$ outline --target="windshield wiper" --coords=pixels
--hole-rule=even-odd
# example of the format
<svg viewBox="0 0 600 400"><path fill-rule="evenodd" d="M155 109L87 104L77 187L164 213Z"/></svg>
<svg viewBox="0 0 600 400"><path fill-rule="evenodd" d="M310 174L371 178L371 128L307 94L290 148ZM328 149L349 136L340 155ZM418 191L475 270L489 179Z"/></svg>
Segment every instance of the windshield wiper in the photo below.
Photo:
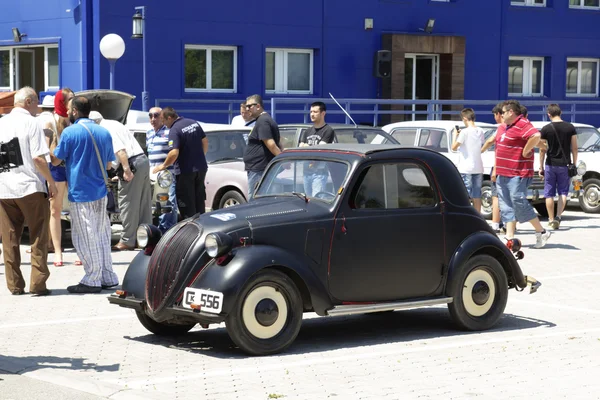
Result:
<svg viewBox="0 0 600 400"><path fill-rule="evenodd" d="M213 163L225 161L229 161L233 160L238 161L242 159L241 157L222 157L224 158L219 158L209 162L212 163Z"/></svg>
<svg viewBox="0 0 600 400"><path fill-rule="evenodd" d="M298 197L302 199L307 203L309 200L305 193L296 192L292 192L292 194L297 196Z"/></svg>

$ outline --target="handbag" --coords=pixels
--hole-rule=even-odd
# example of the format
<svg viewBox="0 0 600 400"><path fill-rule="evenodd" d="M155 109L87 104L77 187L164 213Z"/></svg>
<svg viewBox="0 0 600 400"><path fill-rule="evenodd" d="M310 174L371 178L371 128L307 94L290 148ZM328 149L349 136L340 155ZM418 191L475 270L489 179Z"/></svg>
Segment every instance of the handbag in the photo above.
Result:
<svg viewBox="0 0 600 400"><path fill-rule="evenodd" d="M114 194L111 187L105 167L103 164L95 139L92 134L88 127L84 124L80 124L87 130L92 140L95 150L97 157L98 162L104 179L107 191L107 208L106 206L107 211L113 213L117 212L117 207Z"/></svg>
<svg viewBox="0 0 600 400"><path fill-rule="evenodd" d="M577 175L577 167L573 164L570 161L570 157L568 161L563 150L561 142L557 132L553 124L551 122L550 125L552 128L555 134L563 160L567 163L568 172L568 176L571 178Z"/></svg>

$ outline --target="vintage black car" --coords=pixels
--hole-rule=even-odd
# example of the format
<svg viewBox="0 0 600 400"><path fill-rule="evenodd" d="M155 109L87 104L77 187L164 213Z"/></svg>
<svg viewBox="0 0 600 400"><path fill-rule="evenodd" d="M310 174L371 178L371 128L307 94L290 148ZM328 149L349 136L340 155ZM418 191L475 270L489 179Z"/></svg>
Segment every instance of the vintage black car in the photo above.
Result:
<svg viewBox="0 0 600 400"><path fill-rule="evenodd" d="M249 354L262 355L280 352L291 344L299 333L304 311L329 316L378 312L425 306L448 304L451 316L460 328L480 331L492 327L504 313L510 287L521 291L531 282L531 293L538 289L539 282L524 276L515 256L473 208L456 167L444 156L431 150L390 145L333 145L288 149L273 160L262 178L253 202L196 216L179 223L162 237L155 227L143 225L138 229L138 242L145 250L137 255L127 270L121 290L108 297L111 303L134 309L143 326L157 335L184 334L197 324L206 327L210 324L225 322L227 331L237 346ZM322 176L322 189L311 196L306 195L305 182L315 171Z"/></svg>

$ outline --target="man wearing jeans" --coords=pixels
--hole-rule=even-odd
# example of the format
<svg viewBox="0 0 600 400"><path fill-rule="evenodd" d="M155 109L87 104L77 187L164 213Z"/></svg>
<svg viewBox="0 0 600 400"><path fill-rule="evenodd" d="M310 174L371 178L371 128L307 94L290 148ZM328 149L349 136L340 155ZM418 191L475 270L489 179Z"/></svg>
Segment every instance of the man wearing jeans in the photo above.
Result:
<svg viewBox="0 0 600 400"><path fill-rule="evenodd" d="M250 111L252 118L256 120L254 127L248 137L248 143L243 158L248 177L249 199L253 198L256 186L268 164L274 157L281 153L280 134L277 123L273 120L269 114L264 111L262 97L259 95L253 95L247 98L246 104L246 108Z"/></svg>
<svg viewBox="0 0 600 400"><path fill-rule="evenodd" d="M481 148L484 141L484 131L480 128L475 126L475 114L473 108L466 108L461 111L462 122L466 125L466 128L460 130L454 129L453 134L452 151L459 151L459 156L458 169L471 199L474 207L478 212L481 212L481 189L483 181L483 164L481 154Z"/></svg>
<svg viewBox="0 0 600 400"><path fill-rule="evenodd" d="M506 223L507 239L513 239L517 221L521 223L529 222L534 226L536 233L536 241L535 248L543 248L551 235L542 226L533 208L527 198L527 189L532 180L534 171L533 162L533 148L540 142L540 134L522 114L521 106L517 100L510 100L503 103L502 113L505 125L499 127L496 136L496 150L495 169L492 179L496 178L502 220Z"/></svg>
<svg viewBox="0 0 600 400"><path fill-rule="evenodd" d="M146 134L146 143L149 161L151 169L163 163L166 159L169 152L169 148L168 144L169 138L169 130L164 124L160 107L154 107L149 110L149 116L152 127ZM177 223L177 215L178 211L176 199L176 193L175 180L174 178L169 189L169 199L167 204L172 207L172 212L162 213L159 217L159 230L164 233ZM173 167L171 166L166 169L173 173Z"/></svg>
<svg viewBox="0 0 600 400"><path fill-rule="evenodd" d="M550 104L547 108L547 112L550 119L551 123L543 127L541 131L541 139L547 142L548 146L548 151L540 150L540 168L539 175L545 177L544 192L549 219L548 226L552 229L558 229L561 221L561 216L566 204L571 179L568 174L568 166L571 160L571 152L573 155L573 164L577 164L578 149L577 140L577 133L573 125L561 119L561 108L556 104ZM559 198L556 219L554 216L554 196L558 193ZM545 168L544 167L544 160L546 157Z"/></svg>
<svg viewBox="0 0 600 400"><path fill-rule="evenodd" d="M335 136L334 130L325 122L326 106L323 102L315 102L311 104L310 112L310 116L313 126L303 132L300 138L300 147L327 144L333 143ZM306 162L303 166L303 170L305 194L309 197L312 197L318 193L324 191L329 173L325 164L321 162Z"/></svg>

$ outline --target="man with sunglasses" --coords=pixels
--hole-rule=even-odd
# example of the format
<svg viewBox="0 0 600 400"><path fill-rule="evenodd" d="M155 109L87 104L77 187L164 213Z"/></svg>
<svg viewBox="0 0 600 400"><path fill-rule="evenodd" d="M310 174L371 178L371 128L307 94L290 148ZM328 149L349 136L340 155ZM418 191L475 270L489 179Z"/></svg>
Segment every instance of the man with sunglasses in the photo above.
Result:
<svg viewBox="0 0 600 400"><path fill-rule="evenodd" d="M522 114L522 108L519 102L515 100L509 100L503 103L502 110L504 124L499 127L496 136L496 150L495 171L499 201L502 219L506 224L506 239L513 239L517 221L521 223L528 222L534 226L536 233L535 249L544 247L551 233L543 228L533 208L527 198L527 191L534 175L533 150L540 142L540 134Z"/></svg>
<svg viewBox="0 0 600 400"><path fill-rule="evenodd" d="M280 140L280 133L277 123L273 120L269 114L264 111L262 98L258 93L247 98L246 107L250 112L251 117L256 120L254 127L248 138L248 143L243 157L248 177L249 199L253 198L254 192L257 184L262 176L265 169L269 162L282 151Z"/></svg>
<svg viewBox="0 0 600 400"><path fill-rule="evenodd" d="M146 134L146 141L147 151L151 169L161 165L166 159L169 152L169 130L165 125L161 114L162 108L158 107L154 107L149 110L150 123L153 129L148 130ZM172 207L172 212L166 213L162 213L159 217L159 224L158 228L164 233L169 229L176 224L178 211L176 197L175 179L174 178L169 190L169 199L167 204ZM170 166L166 168L173 174L173 166Z"/></svg>

